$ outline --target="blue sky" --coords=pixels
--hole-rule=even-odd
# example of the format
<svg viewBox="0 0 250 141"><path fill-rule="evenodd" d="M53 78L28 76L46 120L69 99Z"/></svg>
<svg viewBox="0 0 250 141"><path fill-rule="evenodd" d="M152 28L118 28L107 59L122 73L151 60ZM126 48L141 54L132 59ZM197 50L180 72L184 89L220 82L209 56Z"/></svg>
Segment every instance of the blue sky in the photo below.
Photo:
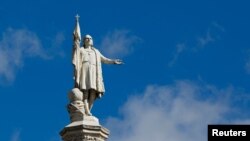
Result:
<svg viewBox="0 0 250 141"><path fill-rule="evenodd" d="M67 94L73 87L73 70L71 62L72 38L76 13L80 15L81 34L89 34L93 37L95 47L101 51L104 56L111 58L120 58L126 63L120 66L108 65L103 65L103 70L106 92L102 99L96 101L92 113L99 118L101 124L111 130L110 141L133 141L137 140L152 141L163 141L167 138L170 140L203 141L207 140L207 124L225 123L230 124L249 124L250 90L250 16L249 1L204 0L176 1L162 0L146 1L138 0L114 1L116 0L100 1L93 0L89 1L78 0L66 1L45 0L41 1L27 0L20 1L14 0L1 0L0 5L0 104L1 109L0 124L0 141L60 141L59 131L70 122L66 107L68 103Z"/></svg>

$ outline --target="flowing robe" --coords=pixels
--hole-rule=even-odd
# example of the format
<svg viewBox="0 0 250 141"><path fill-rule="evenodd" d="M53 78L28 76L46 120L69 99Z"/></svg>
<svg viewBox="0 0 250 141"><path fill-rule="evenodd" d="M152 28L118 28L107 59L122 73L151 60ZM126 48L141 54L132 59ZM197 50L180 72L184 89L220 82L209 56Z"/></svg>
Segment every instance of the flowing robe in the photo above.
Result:
<svg viewBox="0 0 250 141"><path fill-rule="evenodd" d="M93 47L87 49L83 47L79 48L77 48L77 53L75 53L75 59L76 59L73 63L75 67L75 80L77 85L80 90L86 90L93 89L98 93L99 93L103 94L105 91L102 72L102 63L109 64L114 64L114 60L109 59L103 56L98 50Z"/></svg>

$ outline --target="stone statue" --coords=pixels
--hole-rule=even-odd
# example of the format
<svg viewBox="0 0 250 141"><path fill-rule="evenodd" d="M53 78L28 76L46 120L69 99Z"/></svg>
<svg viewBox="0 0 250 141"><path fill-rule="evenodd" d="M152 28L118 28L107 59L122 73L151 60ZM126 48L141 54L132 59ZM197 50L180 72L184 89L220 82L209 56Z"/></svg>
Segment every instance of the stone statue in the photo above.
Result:
<svg viewBox="0 0 250 141"><path fill-rule="evenodd" d="M102 68L101 64L103 63L108 64L123 64L122 60L116 59L110 59L103 56L93 45L93 40L91 36L89 35L84 36L83 41L83 45L81 48L80 44L81 40L81 36L79 22L79 16L76 16L76 24L75 29L73 33L73 50L72 61L74 68L74 85L75 89L79 89L83 96L82 95L82 99L84 106L84 114L89 116L93 115L91 113L91 109L93 106L94 101L98 98L101 98L105 91L103 80L102 72Z"/></svg>

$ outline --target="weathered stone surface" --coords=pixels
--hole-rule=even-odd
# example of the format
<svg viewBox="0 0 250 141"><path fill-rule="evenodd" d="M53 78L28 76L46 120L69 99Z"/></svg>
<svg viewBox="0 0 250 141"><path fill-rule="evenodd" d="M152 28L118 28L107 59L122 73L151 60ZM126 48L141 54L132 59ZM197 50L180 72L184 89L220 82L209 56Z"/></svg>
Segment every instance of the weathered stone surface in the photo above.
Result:
<svg viewBox="0 0 250 141"><path fill-rule="evenodd" d="M61 136L63 141L104 141L108 138L109 132L109 130L105 128L100 125L92 125L91 122L81 121L76 121L78 122L74 122L65 127L60 133Z"/></svg>
<svg viewBox="0 0 250 141"><path fill-rule="evenodd" d="M81 41L81 36L79 22L79 16L76 16L76 25L75 29L73 33L73 52L72 61L74 68L74 88L68 93L69 103L67 106L67 108L70 118L70 122L60 133L61 137L63 141L106 141L109 135L109 130L101 126L98 119L92 115L91 111L93 104L96 99L101 97L105 90L104 89L101 66L102 63L111 64L123 64L122 60L116 59L109 59L103 56L98 50L94 48L92 38L89 34L85 36L83 42L83 46L80 45Z"/></svg>
<svg viewBox="0 0 250 141"><path fill-rule="evenodd" d="M84 113L89 116L91 116L92 115L91 110L93 106L96 99L101 98L105 91L105 90L102 71L102 64L114 64L119 65L123 64L123 61L119 59L110 59L106 57L104 57L100 51L94 47L93 38L89 35L85 35L82 41L81 36L79 20L79 16L76 16L76 25L73 34L73 39L72 58L72 62L74 70L74 88L78 88L79 90L75 89L73 89L72 93L69 97L71 101L80 100L81 98L84 103L84 108L85 112ZM80 94L80 90L83 94L83 95ZM83 43L81 46L81 42Z"/></svg>

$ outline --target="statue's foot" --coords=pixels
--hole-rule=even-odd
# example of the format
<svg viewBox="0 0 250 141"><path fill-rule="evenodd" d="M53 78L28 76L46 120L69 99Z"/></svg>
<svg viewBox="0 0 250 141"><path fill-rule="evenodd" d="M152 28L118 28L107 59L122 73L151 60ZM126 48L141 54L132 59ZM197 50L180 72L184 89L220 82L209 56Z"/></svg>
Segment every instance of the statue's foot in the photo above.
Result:
<svg viewBox="0 0 250 141"><path fill-rule="evenodd" d="M92 116L92 113L88 112L84 113L88 116Z"/></svg>
<svg viewBox="0 0 250 141"><path fill-rule="evenodd" d="M88 116L92 116L92 113L87 109L85 109L85 114Z"/></svg>

